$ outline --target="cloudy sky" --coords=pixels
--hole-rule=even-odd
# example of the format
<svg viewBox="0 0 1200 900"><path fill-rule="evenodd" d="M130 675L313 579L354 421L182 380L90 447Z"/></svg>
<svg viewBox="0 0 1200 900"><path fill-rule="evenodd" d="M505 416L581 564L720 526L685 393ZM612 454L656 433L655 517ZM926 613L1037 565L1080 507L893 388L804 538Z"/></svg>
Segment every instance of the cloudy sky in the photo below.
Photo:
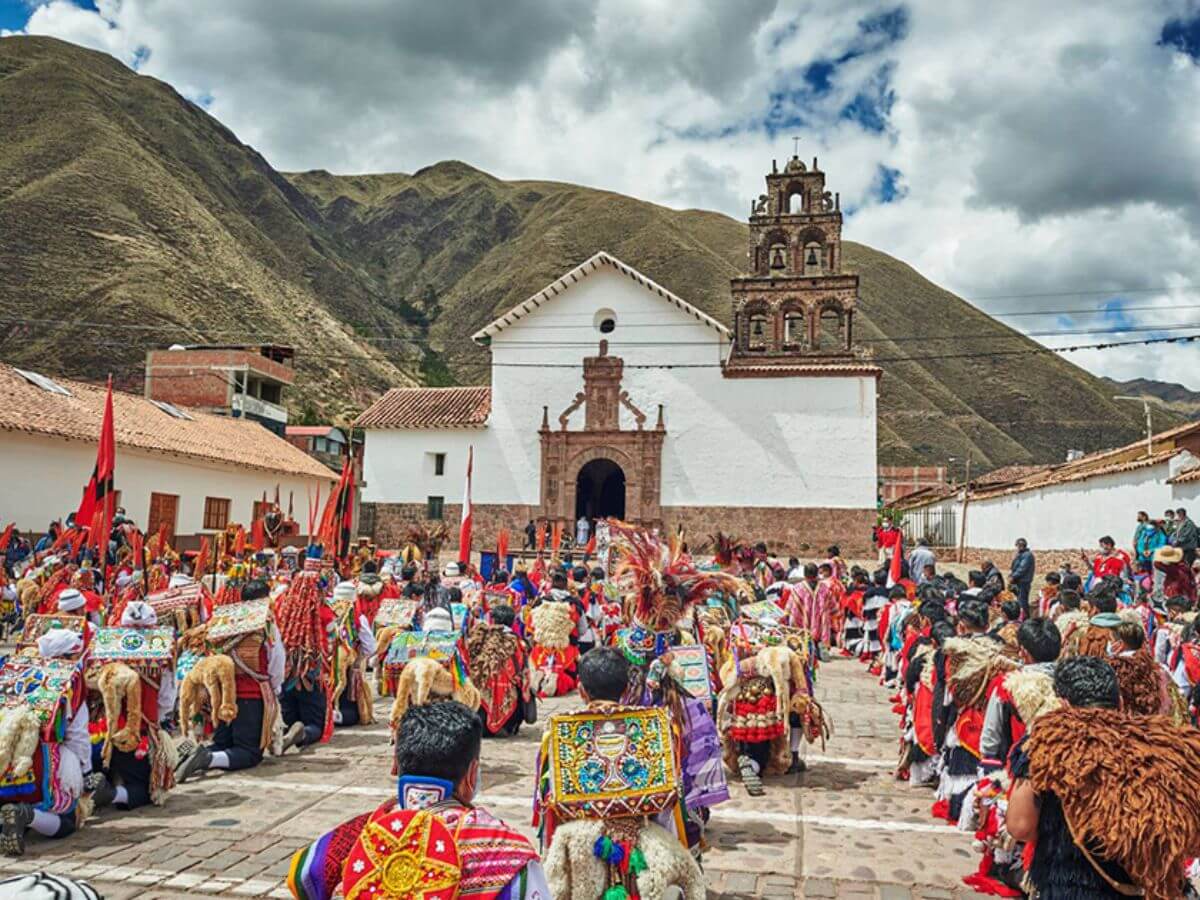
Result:
<svg viewBox="0 0 1200 900"><path fill-rule="evenodd" d="M709 207L743 219L771 158L789 155L795 135L803 157L819 156L848 212L847 235L908 261L925 275L1050 346L1200 334L1200 6L1196 2L1033 0L808 3L797 0L361 0L0 0L0 29L52 35L108 52L142 72L167 81L216 116L282 170L322 168L339 173L412 171L442 159L458 158L504 178L560 179L613 190L676 207ZM1175 380L1200 391L1199 342L1076 352L1070 358L1104 375Z"/></svg>

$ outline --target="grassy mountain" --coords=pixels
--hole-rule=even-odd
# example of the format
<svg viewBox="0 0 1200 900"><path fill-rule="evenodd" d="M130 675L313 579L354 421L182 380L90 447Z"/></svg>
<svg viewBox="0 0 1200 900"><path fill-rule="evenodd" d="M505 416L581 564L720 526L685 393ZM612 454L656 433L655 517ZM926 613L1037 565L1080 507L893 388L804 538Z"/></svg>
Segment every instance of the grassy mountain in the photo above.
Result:
<svg viewBox="0 0 1200 900"><path fill-rule="evenodd" d="M13 335L0 328L0 358L49 370L96 377L115 364L132 378L148 347L180 340L225 340L254 331L298 345L302 387L294 401L330 416L345 413L391 383L478 383L487 379L487 354L468 340L472 332L600 249L611 252L724 322L731 320L728 282L746 263L746 225L714 212L669 209L617 194L554 182L504 182L459 162L443 162L410 175L334 176L322 171L282 175L207 114L158 81L137 75L104 55L41 37L0 40L0 272L0 318L117 322L153 328L121 331L116 339L89 325L25 324ZM1135 405L1111 401L1112 390L1096 377L1053 355L971 356L1036 346L886 254L847 241L843 264L863 279L856 337L872 346L886 373L881 385L880 459L890 463L940 462L971 452L977 467L1061 460L1068 448L1095 449L1138 439L1142 417Z"/></svg>
<svg viewBox="0 0 1200 900"><path fill-rule="evenodd" d="M108 56L51 39L17 37L0 40L0 321L0 354L3 360L72 375L99 376L111 369L123 383L137 382L146 347L210 340L232 342L256 335L299 347L297 365L307 386L301 401L327 407L359 405L389 383L411 380L420 356L414 349L407 365L390 362L361 343L353 327L415 333L357 265L309 199L213 118L157 80L140 76ZM321 355L376 358L355 358L330 366ZM10 331L11 320L25 320Z"/></svg>
<svg viewBox="0 0 1200 900"><path fill-rule="evenodd" d="M1103 381L1110 387L1112 394L1144 398L1151 401L1153 418L1158 429L1157 420L1163 409L1168 410L1190 419L1200 419L1200 392L1193 391L1180 384L1140 378L1121 382L1104 377Z"/></svg>

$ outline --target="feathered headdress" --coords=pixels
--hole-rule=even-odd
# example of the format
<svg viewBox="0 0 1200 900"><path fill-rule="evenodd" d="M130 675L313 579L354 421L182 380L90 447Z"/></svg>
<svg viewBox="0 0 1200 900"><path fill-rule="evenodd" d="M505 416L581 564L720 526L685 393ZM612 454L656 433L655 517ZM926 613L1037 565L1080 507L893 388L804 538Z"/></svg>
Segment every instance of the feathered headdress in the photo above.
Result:
<svg viewBox="0 0 1200 900"><path fill-rule="evenodd" d="M649 630L660 633L672 630L676 624L694 605L711 593L721 591L737 593L740 583L737 579L723 572L706 572L699 570L677 540L665 541L657 536L624 523L610 522L610 535L614 543L617 560L612 580L630 603L634 621Z"/></svg>

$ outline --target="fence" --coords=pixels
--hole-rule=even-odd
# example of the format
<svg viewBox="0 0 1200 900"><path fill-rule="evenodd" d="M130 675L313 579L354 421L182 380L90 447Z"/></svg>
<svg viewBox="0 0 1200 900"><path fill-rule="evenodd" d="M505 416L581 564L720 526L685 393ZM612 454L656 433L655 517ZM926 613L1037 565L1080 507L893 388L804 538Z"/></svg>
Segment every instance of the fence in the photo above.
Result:
<svg viewBox="0 0 1200 900"><path fill-rule="evenodd" d="M906 511L901 526L904 535L905 547L911 547L919 538L925 538L932 547L957 547L959 537L957 528L958 510L955 506L933 506Z"/></svg>

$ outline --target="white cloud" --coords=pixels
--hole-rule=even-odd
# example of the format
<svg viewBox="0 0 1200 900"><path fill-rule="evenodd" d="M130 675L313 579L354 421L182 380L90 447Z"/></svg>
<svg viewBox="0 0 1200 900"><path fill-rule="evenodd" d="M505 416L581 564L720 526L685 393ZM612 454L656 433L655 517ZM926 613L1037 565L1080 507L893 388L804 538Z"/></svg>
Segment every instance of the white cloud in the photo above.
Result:
<svg viewBox="0 0 1200 900"><path fill-rule="evenodd" d="M56 0L36 8L27 29L104 50L196 99L281 170L324 168L337 172L411 171L442 159L458 158L505 178L566 179L677 206L707 206L742 218L772 157L785 157L798 133L803 156L819 155L851 216L846 236L896 254L939 283L995 311L1074 308L1100 304L1104 295L1031 296L1083 290L1177 286L1172 292L1130 294L1129 304L1159 309L1129 314L1140 324L1199 324L1200 289L1200 137L1192 113L1200 100L1200 67L1157 42L1165 20L1188 13L1182 0L981 4L851 2L835 7L812 0L516 0L504 3L365 0L349 5L328 0L205 0L202 16L189 0L100 0L98 13ZM1200 387L1195 345L1074 354L1072 359L1113 377L1153 376ZM880 165L898 169L907 192L898 202L880 203L876 190ZM1006 319L1028 330L1047 330L1056 318ZM1072 330L1101 326L1102 317L1077 315ZM1089 341L1082 337L1039 338L1049 345Z"/></svg>

